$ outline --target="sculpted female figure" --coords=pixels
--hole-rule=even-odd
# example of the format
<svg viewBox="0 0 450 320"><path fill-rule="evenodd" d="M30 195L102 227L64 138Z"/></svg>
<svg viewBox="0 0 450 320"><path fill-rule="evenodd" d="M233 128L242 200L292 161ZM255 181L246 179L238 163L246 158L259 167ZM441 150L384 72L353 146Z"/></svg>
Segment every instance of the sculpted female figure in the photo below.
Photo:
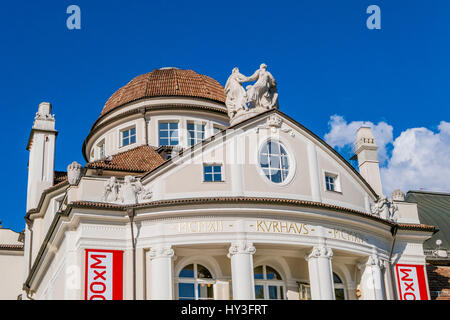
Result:
<svg viewBox="0 0 450 320"><path fill-rule="evenodd" d="M246 101L246 93L244 89L241 84L243 82L246 80L246 77L240 73L238 68L236 66L232 72L226 83L225 88L225 93L227 97L226 100L226 104L228 111L229 117L232 119L239 109L247 110Z"/></svg>

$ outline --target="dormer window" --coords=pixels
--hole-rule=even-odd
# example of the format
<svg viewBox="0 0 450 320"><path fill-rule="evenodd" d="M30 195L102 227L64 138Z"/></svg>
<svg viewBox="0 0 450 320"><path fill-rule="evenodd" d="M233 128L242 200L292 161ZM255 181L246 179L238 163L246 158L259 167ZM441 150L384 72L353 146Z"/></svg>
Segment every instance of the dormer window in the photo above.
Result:
<svg viewBox="0 0 450 320"><path fill-rule="evenodd" d="M132 128L131 128L121 131L121 147L127 146L132 144L136 143L136 128L134 127Z"/></svg>

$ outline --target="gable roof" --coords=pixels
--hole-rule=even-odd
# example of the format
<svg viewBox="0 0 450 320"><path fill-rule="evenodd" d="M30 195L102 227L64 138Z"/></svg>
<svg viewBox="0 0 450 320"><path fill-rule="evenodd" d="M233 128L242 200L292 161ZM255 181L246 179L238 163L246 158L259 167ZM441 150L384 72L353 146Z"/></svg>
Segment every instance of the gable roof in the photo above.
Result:
<svg viewBox="0 0 450 320"><path fill-rule="evenodd" d="M424 242L424 249L429 250L437 249L436 240L441 239L442 243L441 247L450 250L450 193L427 192L421 191L408 191L405 198L407 202L416 202L420 221L421 223L433 225L438 227L440 231Z"/></svg>
<svg viewBox="0 0 450 320"><path fill-rule="evenodd" d="M115 155L111 156L110 160L106 159L87 163L85 167L91 169L98 169L120 171L127 171L140 173L144 173L154 169L166 161L161 156L161 155L148 145L144 145L122 152Z"/></svg>
<svg viewBox="0 0 450 320"><path fill-rule="evenodd" d="M199 144L206 145L213 142L218 134L222 134L228 130L243 126L251 122L252 121L256 121L260 119L268 116L272 114L277 114L291 122L296 126L308 134L320 144L323 146L343 162L344 166L348 168L362 183L365 186L375 199L378 199L378 195L369 184L354 167L333 148L318 136L301 124L287 115L277 109L273 109L260 113L255 116L233 125L222 131L200 142L195 145L180 152L180 156L184 156L183 155L193 151ZM146 178L151 174L162 168L169 166L178 157L174 157L161 164L145 174L142 179Z"/></svg>

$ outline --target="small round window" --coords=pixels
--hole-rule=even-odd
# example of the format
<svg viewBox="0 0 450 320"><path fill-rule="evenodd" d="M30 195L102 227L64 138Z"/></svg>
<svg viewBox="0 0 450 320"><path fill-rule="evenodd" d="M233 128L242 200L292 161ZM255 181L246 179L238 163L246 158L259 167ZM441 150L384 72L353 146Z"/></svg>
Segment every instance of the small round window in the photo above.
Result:
<svg viewBox="0 0 450 320"><path fill-rule="evenodd" d="M280 183L285 182L287 178L289 173L290 166L289 165L289 158L287 153L284 147L279 143L272 140L268 140L262 147L260 154L260 165L264 173L269 180L275 183Z"/></svg>

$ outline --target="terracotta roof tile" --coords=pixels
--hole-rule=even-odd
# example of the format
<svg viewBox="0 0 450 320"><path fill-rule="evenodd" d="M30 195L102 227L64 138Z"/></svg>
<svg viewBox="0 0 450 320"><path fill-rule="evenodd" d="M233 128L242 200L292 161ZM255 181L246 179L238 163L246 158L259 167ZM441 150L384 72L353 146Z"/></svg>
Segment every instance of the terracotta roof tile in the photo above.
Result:
<svg viewBox="0 0 450 320"><path fill-rule="evenodd" d="M95 169L113 170L122 171L139 172L141 173L151 171L166 161L152 148L146 145L144 145L133 149L114 155L110 161L106 160L106 159L89 163L85 166L86 168Z"/></svg>
<svg viewBox="0 0 450 320"><path fill-rule="evenodd" d="M106 103L102 111L101 116L114 109L127 103L143 98L161 96L185 96L203 98L209 99L224 103L226 98L223 87L215 80L207 76L199 74L191 70L183 70L175 68L159 69L139 76L130 81L129 83L114 93Z"/></svg>

